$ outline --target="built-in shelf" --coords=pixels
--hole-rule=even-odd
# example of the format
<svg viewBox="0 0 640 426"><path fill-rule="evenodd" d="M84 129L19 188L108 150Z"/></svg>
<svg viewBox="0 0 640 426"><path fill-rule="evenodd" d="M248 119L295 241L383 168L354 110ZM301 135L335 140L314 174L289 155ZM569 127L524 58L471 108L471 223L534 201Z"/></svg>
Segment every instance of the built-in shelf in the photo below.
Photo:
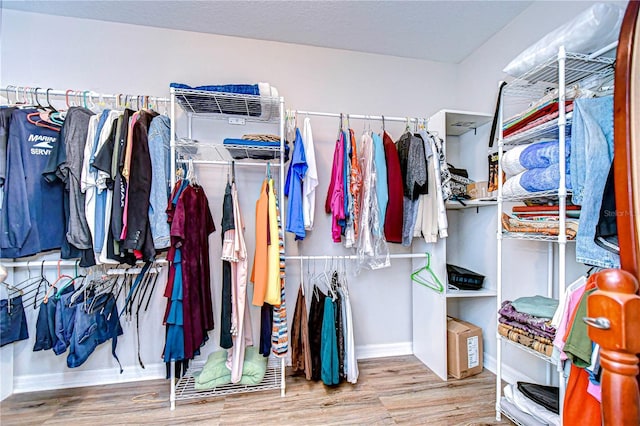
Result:
<svg viewBox="0 0 640 426"><path fill-rule="evenodd" d="M473 200L463 200L464 205L458 201L448 201L444 204L447 210L457 210L481 207L498 205L496 199L475 199Z"/></svg>
<svg viewBox="0 0 640 426"><path fill-rule="evenodd" d="M447 135L454 136L459 136L469 131L474 131L481 126L490 122L493 120L493 116L488 114L478 113L473 113L451 110L446 110L446 129Z"/></svg>
<svg viewBox="0 0 640 426"><path fill-rule="evenodd" d="M483 289L477 290L463 290L447 289L446 296L448 298L466 298L489 297L496 297L497 295L496 290L490 289Z"/></svg>

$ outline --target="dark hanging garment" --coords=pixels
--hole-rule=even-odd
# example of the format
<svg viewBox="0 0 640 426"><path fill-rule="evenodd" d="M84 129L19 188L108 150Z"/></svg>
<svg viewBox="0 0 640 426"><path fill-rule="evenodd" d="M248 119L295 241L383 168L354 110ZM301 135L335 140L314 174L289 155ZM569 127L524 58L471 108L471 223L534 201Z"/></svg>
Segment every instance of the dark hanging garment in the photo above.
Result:
<svg viewBox="0 0 640 426"><path fill-rule="evenodd" d="M403 181L397 149L389 134L385 132L383 136L383 141L387 170L388 196L388 202L384 222L384 232L385 238L388 242L397 243L402 243L402 235L404 208L403 207Z"/></svg>
<svg viewBox="0 0 640 426"><path fill-rule="evenodd" d="M216 229L208 205L207 198L202 187L195 185L187 185L180 196L172 220L171 234L175 239L176 243L181 244L183 281L183 298L185 354L185 359L191 359L197 354L201 345L208 339L207 332L213 329L214 325L211 294L208 237Z"/></svg>
<svg viewBox="0 0 640 426"><path fill-rule="evenodd" d="M307 380L311 379L312 375L311 354L309 344L309 336L308 321L305 296L304 298L301 284L299 290L296 305L292 322L291 340L292 360L292 371L295 373L304 373Z"/></svg>
<svg viewBox="0 0 640 426"><path fill-rule="evenodd" d="M259 345L259 353L266 357L270 355L271 351L272 344L271 340L272 340L273 309L272 305L264 302L261 308L260 342Z"/></svg>
<svg viewBox="0 0 640 426"><path fill-rule="evenodd" d="M337 345L338 360L339 374L340 381L346 379L346 376L344 370L345 348L344 335L344 326L342 314L342 301L340 296L338 295L335 301L335 322Z"/></svg>
<svg viewBox="0 0 640 426"><path fill-rule="evenodd" d="M122 174L123 168L129 128L129 122L134 112L132 109L124 109L120 131L114 144L114 156L117 151L116 158L112 159L115 164L114 189L114 193L112 205L111 220L111 225L112 233L119 242L123 227L123 218L126 194L127 194L127 184Z"/></svg>
<svg viewBox="0 0 640 426"><path fill-rule="evenodd" d="M7 145L9 134L9 127L12 113L18 108L15 107L4 107L0 109L0 187L2 187L6 178L6 153Z"/></svg>
<svg viewBox="0 0 640 426"><path fill-rule="evenodd" d="M314 286L309 313L309 343L311 355L312 375L312 380L317 381L321 379L321 370L322 369L321 360L322 325L323 321L325 301L326 295L319 290L316 286Z"/></svg>
<svg viewBox="0 0 640 426"><path fill-rule="evenodd" d="M48 128L36 126L28 120L28 114L38 112L34 109L14 110L11 118L7 148L7 166L2 209L2 231L0 236L1 258L13 258L33 255L41 252L61 248L65 237L64 233L65 225L63 195L65 186L59 181L49 182L42 176L54 149L60 142L59 132Z"/></svg>
<svg viewBox="0 0 640 426"><path fill-rule="evenodd" d="M611 164L608 176L603 193L599 221L597 225L594 240L597 245L613 253L619 254L619 247L617 225L617 216L615 196L614 169L615 159Z"/></svg>
<svg viewBox="0 0 640 426"><path fill-rule="evenodd" d="M153 118L159 114L142 110L133 127L133 134L131 154L131 160L128 192L127 227L127 235L122 244L123 248L129 250L140 250L144 260L153 259L156 255L148 214L149 210L152 174L150 153L148 143L148 128Z"/></svg>
<svg viewBox="0 0 640 426"><path fill-rule="evenodd" d="M222 288L220 338L220 346L225 349L229 349L233 346L233 342L231 332L232 301L231 278L231 266L230 261L222 260ZM225 232L235 228L233 212L233 208L231 190L231 185L227 182L223 201L222 226L221 236L223 240Z"/></svg>

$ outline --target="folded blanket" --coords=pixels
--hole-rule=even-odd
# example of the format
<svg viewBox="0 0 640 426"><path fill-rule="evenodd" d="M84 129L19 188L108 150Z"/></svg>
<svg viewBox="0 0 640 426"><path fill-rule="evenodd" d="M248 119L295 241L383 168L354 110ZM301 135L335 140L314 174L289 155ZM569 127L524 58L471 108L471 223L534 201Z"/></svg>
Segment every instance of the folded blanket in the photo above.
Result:
<svg viewBox="0 0 640 426"><path fill-rule="evenodd" d="M534 220L518 218L503 212L502 223L504 229L509 232L529 233L540 234L551 236L555 236L559 235L559 228L558 217L548 217L543 220L538 218ZM567 239L575 239L580 221L573 219L567 219L565 232Z"/></svg>
<svg viewBox="0 0 640 426"><path fill-rule="evenodd" d="M499 314L509 319L519 323L526 324L542 332L544 336L549 337L552 339L555 337L556 329L551 324L549 319L536 317L529 314L517 311L511 301L506 300L502 302Z"/></svg>
<svg viewBox="0 0 640 426"><path fill-rule="evenodd" d="M529 325L512 320L509 319L503 316L499 317L499 323L505 325L509 326L510 330L514 331L527 337L538 341L545 344L552 345L553 343L553 337L552 333L544 332Z"/></svg>
<svg viewBox="0 0 640 426"><path fill-rule="evenodd" d="M511 304L514 309L520 313L527 314L539 318L551 319L554 315L558 307L559 300L538 295L530 297L521 297L514 300Z"/></svg>
<svg viewBox="0 0 640 426"><path fill-rule="evenodd" d="M529 169L540 168L546 168L552 165L559 163L559 140L555 140L543 141L530 144L517 146L506 152L503 156L502 166L507 176L514 176ZM567 171L569 168L569 162L571 143L569 137L565 142L566 151L565 152L565 157L567 161Z"/></svg>
<svg viewBox="0 0 640 426"><path fill-rule="evenodd" d="M545 168L538 168L527 170L507 179L503 184L503 196L507 197L522 196L528 196L535 192L550 191L557 189L559 185L559 181L560 173L558 164L554 164ZM565 185L567 189L571 189L571 182L569 174L569 169L567 166L566 171Z"/></svg>
<svg viewBox="0 0 640 426"><path fill-rule="evenodd" d="M537 351L549 357L553 354L553 345L549 345L541 342L541 341L534 339L522 334L515 331L505 324L498 324L498 333L502 336L506 337L510 340Z"/></svg>

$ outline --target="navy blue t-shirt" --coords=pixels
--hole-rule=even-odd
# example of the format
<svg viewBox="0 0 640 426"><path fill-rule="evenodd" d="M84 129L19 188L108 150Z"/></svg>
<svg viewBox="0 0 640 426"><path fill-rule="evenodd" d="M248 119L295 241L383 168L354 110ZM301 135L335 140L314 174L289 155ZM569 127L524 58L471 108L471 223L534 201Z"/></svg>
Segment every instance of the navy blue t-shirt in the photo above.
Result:
<svg viewBox="0 0 640 426"><path fill-rule="evenodd" d="M0 237L0 258L14 258L32 255L44 251L60 248L65 237L64 232L63 183L58 180L49 183L42 174L54 149L59 142L59 133L53 130L28 123L27 114L38 111L31 109L13 111L10 124L7 151L7 175L5 183L2 210L2 220L3 228Z"/></svg>

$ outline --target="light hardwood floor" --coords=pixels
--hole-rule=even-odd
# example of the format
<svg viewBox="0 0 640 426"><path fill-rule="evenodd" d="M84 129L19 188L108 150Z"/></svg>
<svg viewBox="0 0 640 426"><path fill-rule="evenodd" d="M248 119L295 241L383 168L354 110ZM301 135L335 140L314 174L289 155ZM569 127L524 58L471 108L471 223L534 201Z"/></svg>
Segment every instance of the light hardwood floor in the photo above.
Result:
<svg viewBox="0 0 640 426"><path fill-rule="evenodd" d="M327 387L320 383L308 382L302 377L288 375L286 396L281 398L278 391L267 391L202 400L179 402L174 412L169 410L169 386L167 381L159 380L132 383L29 393L13 395L0 403L0 422L1 426L35 424L68 424L72 426L91 424L146 424L161 425L191 424L284 425L328 424L400 424L469 425L512 424L507 420L495 422L495 376L486 370L481 374L461 380L442 381L413 356L403 356L359 361L360 377L356 386L347 383L334 387Z"/></svg>

